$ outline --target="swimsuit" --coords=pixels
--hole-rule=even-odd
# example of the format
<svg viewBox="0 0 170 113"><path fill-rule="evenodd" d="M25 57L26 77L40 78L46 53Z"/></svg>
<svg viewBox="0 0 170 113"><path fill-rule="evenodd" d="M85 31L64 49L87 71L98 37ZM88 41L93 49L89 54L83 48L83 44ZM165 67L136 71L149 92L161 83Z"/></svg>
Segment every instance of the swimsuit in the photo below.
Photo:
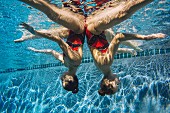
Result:
<svg viewBox="0 0 170 113"><path fill-rule="evenodd" d="M103 31L100 35L94 35L89 31L86 29L86 33L87 41L88 45L97 49L103 53L105 53L107 51L109 44Z"/></svg>
<svg viewBox="0 0 170 113"><path fill-rule="evenodd" d="M76 34L72 31L70 29L69 35L66 42L71 48L73 50L77 51L80 46L84 44L84 33L80 34Z"/></svg>

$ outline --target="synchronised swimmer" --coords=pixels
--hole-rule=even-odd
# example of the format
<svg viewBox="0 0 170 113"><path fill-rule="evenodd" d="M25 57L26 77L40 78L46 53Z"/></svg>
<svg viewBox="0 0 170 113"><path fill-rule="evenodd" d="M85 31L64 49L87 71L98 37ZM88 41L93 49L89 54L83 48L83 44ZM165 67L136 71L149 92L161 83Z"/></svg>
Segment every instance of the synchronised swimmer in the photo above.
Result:
<svg viewBox="0 0 170 113"><path fill-rule="evenodd" d="M68 71L63 73L61 78L62 82L62 85L65 90L72 91L72 93L77 93L79 89L78 88L78 78L76 74L78 68L81 63L82 58L83 54L83 45L86 36L87 42L96 66L104 75L103 79L102 79L98 93L103 96L106 95L110 95L116 93L120 82L117 75L112 73L111 67L116 53L120 53L125 52L136 56L137 52L135 51L143 51L133 42L128 40L150 40L160 38L164 38L166 34L158 33L146 35L125 33L114 33L111 28L127 19L132 15L138 10L143 7L152 2L154 0L95 0L94 2L87 2L84 4L85 0L79 1L81 0L70 0L66 2L63 1L63 6L61 9L54 4L50 3L50 0L19 0L37 9L46 14L48 18L60 25L62 25L58 28L45 30L36 30L31 26L25 23L21 23L22 27L30 32L29 35L24 33L24 35L20 38L13 41L18 42L22 42L31 39L41 38L43 37L56 42L64 53L60 53L52 49L45 49L41 50L30 47L28 48L33 51L42 53L51 54L57 59L63 63L68 69ZM123 48L118 48L120 44L127 45L133 49ZM86 4L91 4L94 3L97 5L95 6L89 6ZM67 38L66 42L62 39ZM84 7L80 7L83 3Z"/></svg>

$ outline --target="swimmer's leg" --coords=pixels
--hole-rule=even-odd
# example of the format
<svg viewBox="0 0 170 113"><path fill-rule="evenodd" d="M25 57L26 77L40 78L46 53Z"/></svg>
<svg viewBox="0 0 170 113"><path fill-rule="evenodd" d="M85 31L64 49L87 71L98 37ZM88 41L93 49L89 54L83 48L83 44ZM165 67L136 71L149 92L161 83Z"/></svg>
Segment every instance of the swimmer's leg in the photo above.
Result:
<svg viewBox="0 0 170 113"><path fill-rule="evenodd" d="M23 23L25 28L26 29L33 34L38 36L46 38L53 41L57 42L58 46L59 45L63 52L64 54L65 52L66 56L71 57L75 56L76 59L76 56L79 56L77 55L75 55L74 51L72 51L68 44L57 35L54 35L48 32L46 32L34 30L34 28L29 25L25 23Z"/></svg>
<svg viewBox="0 0 170 113"><path fill-rule="evenodd" d="M68 44L63 40L59 37L59 36L48 33L43 33L45 32L41 31L34 30L34 28L25 23L23 23L25 28L26 29L33 34L38 36L46 38L53 41L57 42L57 43L60 47L65 55L71 59L80 59L78 58L82 57L82 46L81 49L78 50L78 52L72 51L72 50Z"/></svg>
<svg viewBox="0 0 170 113"><path fill-rule="evenodd" d="M137 55L137 53L134 49L122 48L118 48L117 53L129 53L133 56Z"/></svg>
<svg viewBox="0 0 170 113"><path fill-rule="evenodd" d="M139 52L144 51L142 49L137 46L139 45L138 42L127 41L123 41L123 42L120 43L127 46L128 46L135 50ZM110 28L104 31L106 38L108 42L111 42L115 35L114 31Z"/></svg>
<svg viewBox="0 0 170 113"><path fill-rule="evenodd" d="M120 33L119 33L117 34L116 35L111 42L109 46L109 49L112 53L112 55L115 55L118 49L119 44L124 41L131 40L150 40L159 38L163 38L167 35L160 33L148 35L144 35L134 34Z"/></svg>
<svg viewBox="0 0 170 113"><path fill-rule="evenodd" d="M96 14L92 15L91 15L86 19L87 29L94 34L97 35L104 31L105 30L114 26L121 23L122 22L127 19L138 10L145 6L146 5L153 1L154 0L117 0L111 4L111 2L106 6L100 7L104 9L99 9Z"/></svg>
<svg viewBox="0 0 170 113"><path fill-rule="evenodd" d="M41 36L41 34L50 34L54 36L58 36L64 38L64 37L68 37L69 33L69 30L68 29L63 27L63 28L54 29L44 30L45 29L40 30L36 30L31 26L25 23L20 24L22 25L22 27L29 31L29 32L33 34L33 35L30 36L32 37L26 36L24 36L19 39L15 40L17 42L25 41L26 40L36 38L38 37L39 39Z"/></svg>
<svg viewBox="0 0 170 113"><path fill-rule="evenodd" d="M78 34L83 32L84 30L84 16L77 13L71 12L71 11L60 8L59 8L55 5L46 1L47 0L19 0L41 11L47 15L52 21L56 22L61 25L73 31Z"/></svg>
<svg viewBox="0 0 170 113"><path fill-rule="evenodd" d="M61 54L55 51L56 50L48 49L41 49L43 50L36 49L32 47L28 47L28 49L33 51L36 52L50 54L54 56L54 57L63 63L64 63L63 56L63 54Z"/></svg>
<svg viewBox="0 0 170 113"><path fill-rule="evenodd" d="M138 42L127 41L123 41L122 43L121 41L121 44L131 47L133 50L134 48L133 53L130 49L130 54L131 52L134 56L136 53L137 50L139 52L144 51L142 49L137 46L139 45ZM111 29L108 29L104 31L106 38L108 42L111 42L115 35L114 31L110 28ZM124 53L124 50L122 50L119 52L123 51ZM119 48L118 50L120 50ZM134 51L135 49L136 51ZM121 47L121 49L122 49L122 48ZM126 48L125 49L126 51Z"/></svg>
<svg viewBox="0 0 170 113"><path fill-rule="evenodd" d="M147 35L134 34L126 33L118 33L116 36L116 37L120 42L130 40L151 40L160 38L164 38L166 35L162 33L158 33Z"/></svg>

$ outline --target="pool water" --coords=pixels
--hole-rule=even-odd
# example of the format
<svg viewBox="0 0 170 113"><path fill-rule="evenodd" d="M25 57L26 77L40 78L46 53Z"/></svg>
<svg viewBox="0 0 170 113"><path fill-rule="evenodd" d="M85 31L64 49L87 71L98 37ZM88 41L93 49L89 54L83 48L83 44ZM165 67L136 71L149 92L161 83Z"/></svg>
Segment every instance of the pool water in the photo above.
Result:
<svg viewBox="0 0 170 113"><path fill-rule="evenodd" d="M134 57L128 54L119 54L115 56L115 60L112 66L113 72L119 75L121 82L119 90L115 95L102 97L98 95L99 85L103 75L97 69L93 63L89 50L85 43L84 50L85 51L82 63L78 70L77 74L79 79L79 94L73 94L64 90L61 85L60 77L63 72L67 70L61 63L51 56L39 53L35 53L27 49L29 46L41 49L42 48L52 48L60 52L61 51L57 44L51 41L44 39L31 40L21 43L15 43L12 41L22 36L22 29L18 26L22 22L29 23L37 29L45 29L53 27L58 27L58 25L49 20L45 15L36 10L29 7L18 1L10 0L0 0L0 33L1 31L0 38L0 56L1 60L0 65L0 112L3 113L169 113L170 111L170 31L170 6L169 8L170 0L157 0L138 11L130 18L119 25L115 26L113 29L119 32L126 32L143 34L164 33L168 36L164 39L158 39L150 41L140 41L143 45L139 46L145 51L137 53L139 54ZM61 4L58 0L52 1Z"/></svg>

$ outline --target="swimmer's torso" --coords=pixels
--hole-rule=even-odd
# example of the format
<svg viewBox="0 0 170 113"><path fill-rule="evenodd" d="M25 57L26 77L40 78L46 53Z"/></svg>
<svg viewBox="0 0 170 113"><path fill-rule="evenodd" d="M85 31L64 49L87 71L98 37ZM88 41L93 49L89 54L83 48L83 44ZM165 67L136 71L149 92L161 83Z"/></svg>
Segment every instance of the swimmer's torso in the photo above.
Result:
<svg viewBox="0 0 170 113"><path fill-rule="evenodd" d="M112 52L108 49L106 53L103 53L97 49L93 47L90 47L90 50L94 59L94 62L97 67L104 73L105 73L106 69L107 71L109 67L110 69L111 64L112 66L113 58L114 58Z"/></svg>
<svg viewBox="0 0 170 113"><path fill-rule="evenodd" d="M78 48L82 45L84 44L84 38L85 40L84 36L84 33L80 34L76 34L72 31L70 29L69 33L69 37L67 39L66 43L70 46L72 50L77 51L78 51Z"/></svg>
<svg viewBox="0 0 170 113"><path fill-rule="evenodd" d="M67 67L77 67L81 64L82 56L82 47L79 47L78 51L72 51L68 52L68 55L64 54L63 53L64 65Z"/></svg>
<svg viewBox="0 0 170 113"><path fill-rule="evenodd" d="M94 59L95 64L103 73L107 73L104 71L109 69L107 68L111 68L110 67L113 61L113 55L109 48L109 44L103 31L100 35L94 35L87 30L86 31L87 43L88 43L90 50Z"/></svg>
<svg viewBox="0 0 170 113"><path fill-rule="evenodd" d="M64 65L68 67L78 67L80 65L82 58L83 51L82 50L84 42L84 33L80 34L76 34L72 31L70 29L69 34L69 35L66 42L68 45L66 49L66 50L63 55L64 61Z"/></svg>

